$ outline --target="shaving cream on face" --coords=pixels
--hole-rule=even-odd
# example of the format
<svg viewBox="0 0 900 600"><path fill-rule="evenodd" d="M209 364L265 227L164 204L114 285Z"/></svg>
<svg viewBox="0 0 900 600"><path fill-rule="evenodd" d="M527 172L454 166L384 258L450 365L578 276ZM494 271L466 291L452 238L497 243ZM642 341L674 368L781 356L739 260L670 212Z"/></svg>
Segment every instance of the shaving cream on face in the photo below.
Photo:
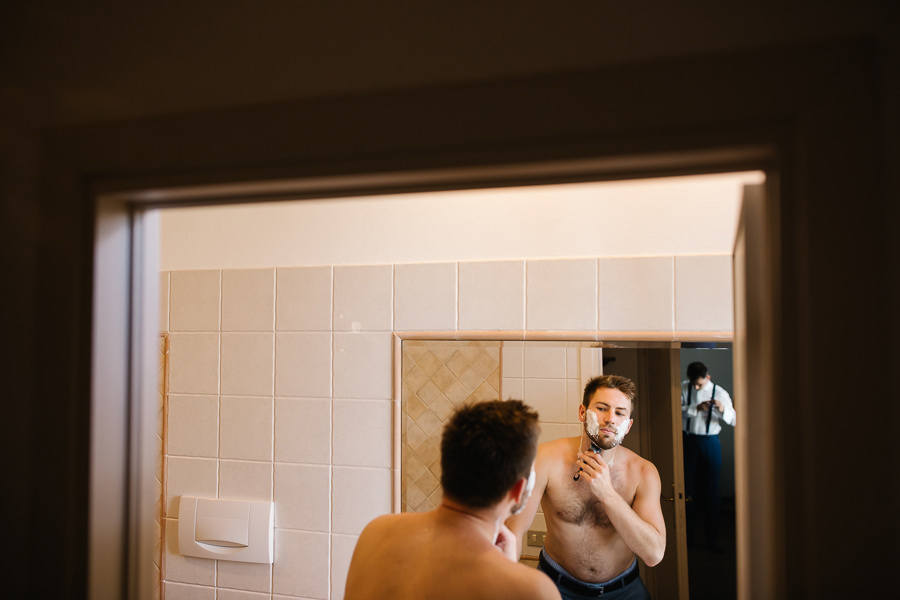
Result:
<svg viewBox="0 0 900 600"><path fill-rule="evenodd" d="M625 422L620 425L617 430L615 438L615 444L620 445L624 439L625 436L628 430L627 426L628 422Z"/></svg>
<svg viewBox="0 0 900 600"><path fill-rule="evenodd" d="M587 431L589 435L595 437L599 435L600 427L599 421L597 416L595 412L588 410L586 419L587 427Z"/></svg>

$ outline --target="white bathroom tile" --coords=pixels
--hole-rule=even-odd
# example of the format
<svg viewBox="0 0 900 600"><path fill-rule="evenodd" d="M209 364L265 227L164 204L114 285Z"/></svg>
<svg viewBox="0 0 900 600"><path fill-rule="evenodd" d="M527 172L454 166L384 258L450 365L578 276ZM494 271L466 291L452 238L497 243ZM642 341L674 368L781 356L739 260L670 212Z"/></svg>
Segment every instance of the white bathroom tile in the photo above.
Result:
<svg viewBox="0 0 900 600"><path fill-rule="evenodd" d="M332 531L338 533L358 535L369 522L376 517L391 512L391 472L387 469L373 469L349 467L333 467L332 518Z"/></svg>
<svg viewBox="0 0 900 600"><path fill-rule="evenodd" d="M164 581L164 590L166 600L216 600L216 588L179 583L171 581ZM210 560L211 563L215 561Z"/></svg>
<svg viewBox="0 0 900 600"><path fill-rule="evenodd" d="M526 266L526 328L531 331L592 331L597 329L597 259L572 259L570 260L528 260Z"/></svg>
<svg viewBox="0 0 900 600"><path fill-rule="evenodd" d="M168 404L168 417L167 454L172 455L216 458L218 449L218 396L199 396L170 394Z"/></svg>
<svg viewBox="0 0 900 600"><path fill-rule="evenodd" d="M672 331L674 324L674 259L670 257L640 257L636 258L599 258L598 284L599 292L599 329L606 331Z"/></svg>
<svg viewBox="0 0 900 600"><path fill-rule="evenodd" d="M583 402L583 389L579 379L566 379L566 417L565 422L572 423L578 422L578 408Z"/></svg>
<svg viewBox="0 0 900 600"><path fill-rule="evenodd" d="M565 345L546 342L526 342L524 352L524 377L529 378L561 379L566 378L566 349Z"/></svg>
<svg viewBox="0 0 900 600"><path fill-rule="evenodd" d="M567 422L566 407L566 379L524 379L524 401L538 411L541 421L546 422L563 423Z"/></svg>
<svg viewBox="0 0 900 600"><path fill-rule="evenodd" d="M257 397L244 397L222 396L220 411L220 457L245 460L256 460L271 461L273 457L273 436L274 402L273 398Z"/></svg>
<svg viewBox="0 0 900 600"><path fill-rule="evenodd" d="M568 432L567 425L556 423L546 423L542 422L540 425L541 431L537 442L540 444L565 437L568 437Z"/></svg>
<svg viewBox="0 0 900 600"><path fill-rule="evenodd" d="M275 294L275 269L236 269L222 271L222 331L274 331Z"/></svg>
<svg viewBox="0 0 900 600"><path fill-rule="evenodd" d="M334 333L334 379L333 394L337 397L347 398L390 399L392 395L392 348L393 338L391 333Z"/></svg>
<svg viewBox="0 0 900 600"><path fill-rule="evenodd" d="M220 582L217 591L216 600L269 600L271 596L267 593L262 593L250 591L234 589L226 589ZM220 561L220 564L225 564L225 561ZM242 563L233 563L237 565Z"/></svg>
<svg viewBox="0 0 900 600"><path fill-rule="evenodd" d="M169 376L169 392L176 394L218 394L219 388L219 333L173 333L169 335L170 349Z"/></svg>
<svg viewBox="0 0 900 600"><path fill-rule="evenodd" d="M276 273L276 330L281 331L330 331L332 324L332 267L293 267L291 268L277 268Z"/></svg>
<svg viewBox="0 0 900 600"><path fill-rule="evenodd" d="M221 460L219 466L219 497L234 499L260 501L272 501L273 467L272 462L263 462L228 460Z"/></svg>
<svg viewBox="0 0 900 600"><path fill-rule="evenodd" d="M181 554L178 542L178 529L179 521L175 519L166 519L166 580L208 586L214 586L216 581L216 560L185 556Z"/></svg>
<svg viewBox="0 0 900 600"><path fill-rule="evenodd" d="M170 331L219 331L220 297L220 270L198 271L172 271L170 278Z"/></svg>
<svg viewBox="0 0 900 600"><path fill-rule="evenodd" d="M523 330L525 326L525 260L513 261L465 262L459 263L459 330Z"/></svg>
<svg viewBox="0 0 900 600"><path fill-rule="evenodd" d="M708 255L675 257L675 327L677 331L733 331L733 298L732 257L727 255Z"/></svg>
<svg viewBox="0 0 900 600"><path fill-rule="evenodd" d="M388 400L367 401L363 400L334 400L334 426L333 461L335 465L378 467L391 468L392 452L392 403Z"/></svg>
<svg viewBox="0 0 900 600"><path fill-rule="evenodd" d="M525 342L515 341L506 341L502 343L502 365L504 377L524 377L524 354Z"/></svg>
<svg viewBox="0 0 900 600"><path fill-rule="evenodd" d="M279 462L291 462L321 464L327 465L331 463L331 403L329 399L311 398L291 398L277 397L275 401L275 460Z"/></svg>
<svg viewBox="0 0 900 600"><path fill-rule="evenodd" d="M233 395L272 395L274 391L274 333L222 333L221 367L221 393Z"/></svg>
<svg viewBox="0 0 900 600"><path fill-rule="evenodd" d="M278 594L324 600L328 598L329 590L329 535L325 533L309 532L275 529L275 554L278 558L273 565L273 593Z"/></svg>
<svg viewBox="0 0 900 600"><path fill-rule="evenodd" d="M189 496L215 498L217 489L217 460L202 458L166 457L166 518L178 518L178 513L181 496Z"/></svg>
<svg viewBox="0 0 900 600"><path fill-rule="evenodd" d="M524 396L524 380L520 377L515 378L503 378L502 383L502 399L515 399L522 400Z"/></svg>
<svg viewBox="0 0 900 600"><path fill-rule="evenodd" d="M170 289L170 272L160 272L159 297L159 322L158 327L160 332L165 332L169 331L169 307L170 301L169 297Z"/></svg>
<svg viewBox="0 0 900 600"><path fill-rule="evenodd" d="M566 348L566 377L578 379L580 372L580 348L578 344L574 343L569 343Z"/></svg>
<svg viewBox="0 0 900 600"><path fill-rule="evenodd" d="M331 578L332 576L331 595L331 600L341 600L344 596L346 581L353 552L359 537L335 534L331 538L332 545Z"/></svg>
<svg viewBox="0 0 900 600"><path fill-rule="evenodd" d="M287 464L275 463L275 503L278 508L275 514L275 524L277 528L299 529L313 531L329 531L330 503L330 468L326 466Z"/></svg>
<svg viewBox="0 0 900 600"><path fill-rule="evenodd" d="M456 303L457 267L456 263L420 264L396 265L394 269L394 316L395 330L402 331L427 330L456 330Z"/></svg>
<svg viewBox="0 0 900 600"><path fill-rule="evenodd" d="M377 265L375 266L339 266L334 268L334 331L392 331L393 271L392 265Z"/></svg>
<svg viewBox="0 0 900 600"><path fill-rule="evenodd" d="M260 592L266 594L263 598L268 598L271 591L272 565L260 563L246 563L222 560L217 562L217 584L219 588L219 596L217 600L221 600L223 591L245 590L249 592ZM232 588L229 590L225 590L220 588Z"/></svg>
<svg viewBox="0 0 900 600"><path fill-rule="evenodd" d="M332 333L307 332L303 333L277 333L276 339L275 393L280 396L329 397L331 393L332 353Z"/></svg>

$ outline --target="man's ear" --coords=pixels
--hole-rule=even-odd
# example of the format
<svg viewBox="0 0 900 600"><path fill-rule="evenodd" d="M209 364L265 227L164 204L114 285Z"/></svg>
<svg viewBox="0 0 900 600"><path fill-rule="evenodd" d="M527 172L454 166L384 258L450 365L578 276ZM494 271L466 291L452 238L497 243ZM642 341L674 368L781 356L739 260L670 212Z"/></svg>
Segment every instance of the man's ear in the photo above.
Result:
<svg viewBox="0 0 900 600"><path fill-rule="evenodd" d="M586 409L583 404L579 404L579 421L584 422L586 417Z"/></svg>
<svg viewBox="0 0 900 600"><path fill-rule="evenodd" d="M517 504L521 503L527 486L527 478L520 478L510 489L509 494L511 499Z"/></svg>

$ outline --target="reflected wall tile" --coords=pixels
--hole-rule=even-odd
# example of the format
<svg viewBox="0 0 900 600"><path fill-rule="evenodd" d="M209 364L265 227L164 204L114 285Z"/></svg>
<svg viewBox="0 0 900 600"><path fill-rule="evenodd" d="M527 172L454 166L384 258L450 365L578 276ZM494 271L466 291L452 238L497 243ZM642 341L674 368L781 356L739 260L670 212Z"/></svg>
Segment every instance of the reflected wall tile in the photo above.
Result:
<svg viewBox="0 0 900 600"><path fill-rule="evenodd" d="M206 457L215 458L218 454L218 398L214 396L196 396L169 394L168 417L167 453L172 455Z"/></svg>
<svg viewBox="0 0 900 600"><path fill-rule="evenodd" d="M392 398L392 348L393 338L391 333L334 333L334 396L345 398L388 399Z"/></svg>
<svg viewBox="0 0 900 600"><path fill-rule="evenodd" d="M344 597L345 587L346 581L353 552L359 537L336 534L332 536L331 587L331 599L340 599Z"/></svg>
<svg viewBox="0 0 900 600"><path fill-rule="evenodd" d="M523 330L525 326L525 260L509 261L463 262L459 264L459 330Z"/></svg>
<svg viewBox="0 0 900 600"><path fill-rule="evenodd" d="M311 398L289 398L277 397L275 401L275 460L279 462L297 462L329 465L331 461L331 401L327 399Z"/></svg>
<svg viewBox="0 0 900 600"><path fill-rule="evenodd" d="M376 266L338 266L334 268L334 331L391 331L393 318L392 304L393 300L393 265L378 265Z"/></svg>
<svg viewBox="0 0 900 600"><path fill-rule="evenodd" d="M349 467L333 467L332 518L332 532L338 533L358 535L369 521L378 516L391 513L391 472L387 469L373 469Z"/></svg>
<svg viewBox="0 0 900 600"><path fill-rule="evenodd" d="M178 513L181 496L190 496L215 498L217 489L217 459L175 457L167 457L166 462L166 518L178 518Z"/></svg>
<svg viewBox="0 0 900 600"><path fill-rule="evenodd" d="M234 459L271 461L273 457L273 434L274 402L272 398L223 396L221 400L220 457Z"/></svg>
<svg viewBox="0 0 900 600"><path fill-rule="evenodd" d="M506 400L509 399L523 399L524 395L524 380L520 377L518 378L503 378L502 391L502 399Z"/></svg>
<svg viewBox="0 0 900 600"><path fill-rule="evenodd" d="M275 269L236 269L222 271L222 331L274 331L275 290Z"/></svg>
<svg viewBox="0 0 900 600"><path fill-rule="evenodd" d="M274 333L222 333L221 376L221 393L232 395L274 395Z"/></svg>
<svg viewBox="0 0 900 600"><path fill-rule="evenodd" d="M191 271L172 271L170 278L170 330L182 332L187 331L218 331L220 310L220 270L193 270Z"/></svg>
<svg viewBox="0 0 900 600"><path fill-rule="evenodd" d="M174 333L169 335L170 347L169 392L176 394L219 394L219 333Z"/></svg>
<svg viewBox="0 0 900 600"><path fill-rule="evenodd" d="M732 331L734 327L733 316L733 296L732 263L731 257L727 255L712 255L708 256L685 256L675 257L675 326L677 331Z"/></svg>
<svg viewBox="0 0 900 600"><path fill-rule="evenodd" d="M524 377L529 378L557 378L562 379L566 378L566 360L567 356L566 347L562 345L551 345L543 343L539 345L526 343L524 351Z"/></svg>
<svg viewBox="0 0 900 600"><path fill-rule="evenodd" d="M502 365L504 377L524 377L524 353L525 343L516 341L504 341L502 344Z"/></svg>
<svg viewBox="0 0 900 600"><path fill-rule="evenodd" d="M268 600L272 597L267 593L261 593L236 589L226 589L220 582L220 586L217 590L216 600ZM220 561L220 564L224 564L226 561ZM233 563L237 565L242 563Z"/></svg>
<svg viewBox="0 0 900 600"><path fill-rule="evenodd" d="M230 460L221 460L219 464L219 497L233 499L260 501L272 501L273 497L272 489L273 481L273 465L269 462L261 462Z"/></svg>
<svg viewBox="0 0 900 600"><path fill-rule="evenodd" d="M276 272L276 330L281 331L330 331L332 324L332 267L312 267L278 268Z"/></svg>
<svg viewBox="0 0 900 600"><path fill-rule="evenodd" d="M567 426L563 424L542 422L541 421L540 426L541 429L538 441L539 444L569 436L568 435Z"/></svg>
<svg viewBox="0 0 900 600"><path fill-rule="evenodd" d="M580 380L571 378L566 380L566 417L565 422L572 423L580 422L578 419L579 408L583 403L583 389Z"/></svg>
<svg viewBox="0 0 900 600"><path fill-rule="evenodd" d="M170 299L169 295L170 289L170 272L160 272L159 297L159 323L158 327L161 332L165 332L169 331L169 311Z"/></svg>
<svg viewBox="0 0 900 600"><path fill-rule="evenodd" d="M233 590L246 590L252 592L261 592L266 594L263 598L268 598L267 594L271 592L272 565L260 563L245 563L230 561L217 561L217 585L220 587L217 600L221 600L223 592L228 591L220 588L231 588Z"/></svg>
<svg viewBox="0 0 900 600"><path fill-rule="evenodd" d="M332 352L332 333L311 332L309 333L277 333L276 339L275 393L280 396L326 397L331 396Z"/></svg>
<svg viewBox="0 0 900 600"><path fill-rule="evenodd" d="M456 330L456 305L457 263L433 263L431 264L418 264L398 265L394 266L394 329L400 331L427 330Z"/></svg>
<svg viewBox="0 0 900 600"><path fill-rule="evenodd" d="M336 400L334 402L334 426L333 461L335 465L379 467L391 468L392 450L392 403L387 400Z"/></svg>
<svg viewBox="0 0 900 600"><path fill-rule="evenodd" d="M278 558L273 565L273 593L323 600L328 598L329 588L329 535L325 533L309 532L275 529L275 554Z"/></svg>
<svg viewBox="0 0 900 600"><path fill-rule="evenodd" d="M524 401L538 411L541 421L546 422L563 423L567 422L566 407L566 379L524 379Z"/></svg>
<svg viewBox="0 0 900 600"><path fill-rule="evenodd" d="M184 556L180 553L178 542L178 529L179 521L175 519L166 519L166 579L171 581L209 586L214 586L216 582L216 560Z"/></svg>
<svg viewBox="0 0 900 600"><path fill-rule="evenodd" d="M672 331L674 324L674 257L638 257L634 258L599 258L599 329L613 331Z"/></svg>
<svg viewBox="0 0 900 600"><path fill-rule="evenodd" d="M166 600L216 600L216 588L212 587L200 586L174 582L167 580L164 584L164 591ZM211 559L209 562L214 563Z"/></svg>
<svg viewBox="0 0 900 600"><path fill-rule="evenodd" d="M528 260L526 266L526 326L528 330L549 331L583 330L592 331L597 329L597 259L573 259L571 260Z"/></svg>
<svg viewBox="0 0 900 600"><path fill-rule="evenodd" d="M275 527L280 528L298 529L327 532L330 528L330 470L328 466L285 464L275 463L275 502L278 508L275 514Z"/></svg>

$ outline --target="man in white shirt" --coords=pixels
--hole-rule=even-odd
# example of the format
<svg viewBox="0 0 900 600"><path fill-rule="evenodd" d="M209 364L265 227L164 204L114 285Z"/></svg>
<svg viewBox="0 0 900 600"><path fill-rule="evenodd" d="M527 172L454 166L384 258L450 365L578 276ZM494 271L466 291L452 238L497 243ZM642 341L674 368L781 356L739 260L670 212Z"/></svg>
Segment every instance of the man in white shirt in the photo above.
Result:
<svg viewBox="0 0 900 600"><path fill-rule="evenodd" d="M736 415L729 393L713 382L705 364L701 362L692 362L687 369L688 380L682 382L681 391L683 426L685 490L692 502L688 502L688 542L693 543L693 530L699 512L703 514L705 541L708 548L718 552L719 488L719 478L722 460L719 435L723 423L734 426Z"/></svg>

